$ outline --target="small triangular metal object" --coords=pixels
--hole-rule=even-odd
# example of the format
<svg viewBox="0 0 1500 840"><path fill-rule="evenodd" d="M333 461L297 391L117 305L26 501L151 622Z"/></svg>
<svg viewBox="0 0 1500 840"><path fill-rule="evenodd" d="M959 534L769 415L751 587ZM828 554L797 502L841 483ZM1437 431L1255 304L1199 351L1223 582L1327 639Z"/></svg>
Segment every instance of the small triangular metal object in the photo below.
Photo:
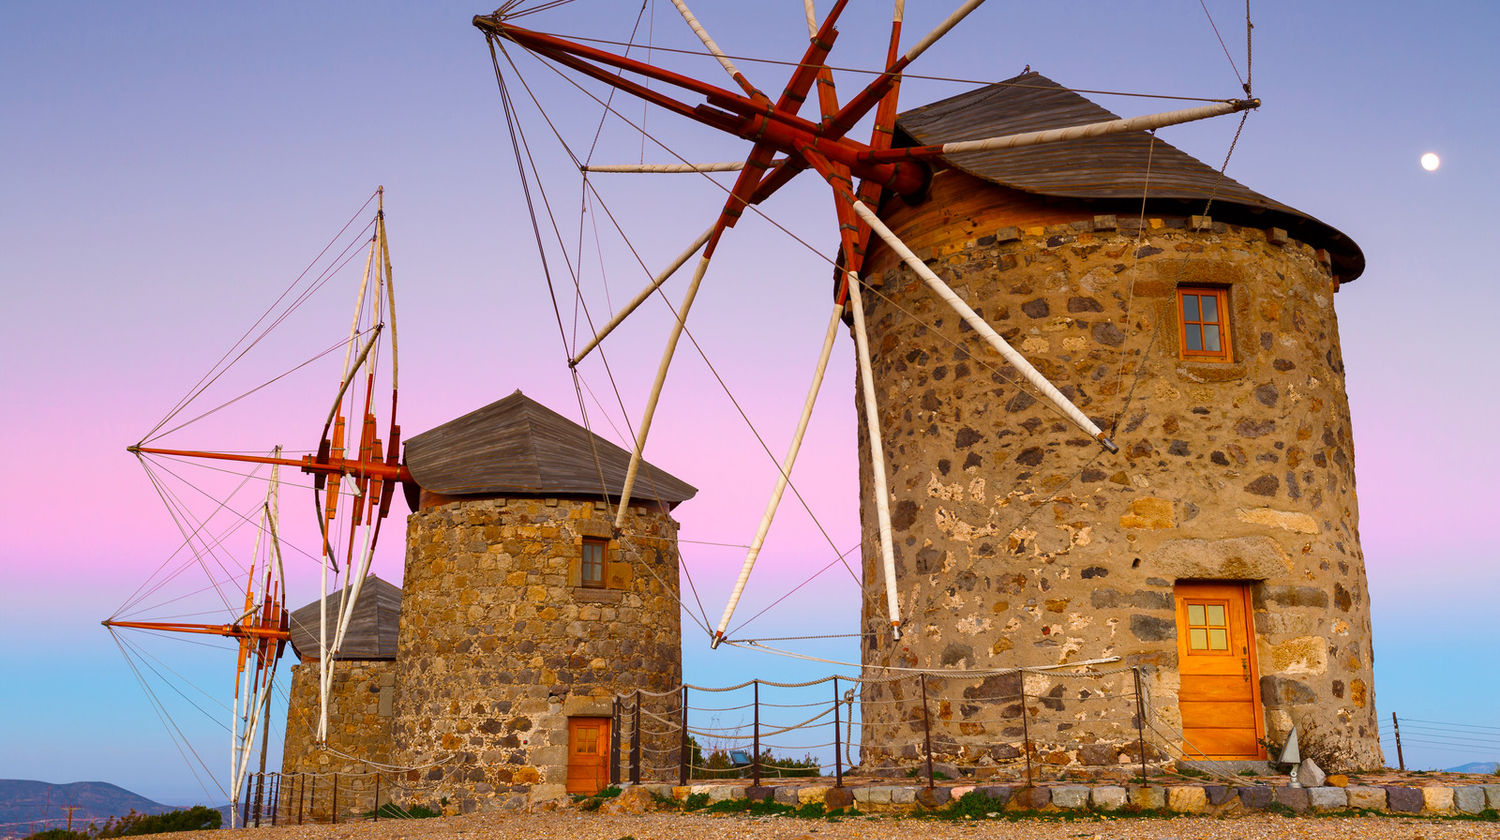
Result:
<svg viewBox="0 0 1500 840"><path fill-rule="evenodd" d="M1278 762L1283 764L1298 765L1301 761L1298 742L1297 730L1294 725L1289 735Z"/></svg>
<svg viewBox="0 0 1500 840"><path fill-rule="evenodd" d="M1290 766L1290 777L1288 786L1294 788L1302 787L1298 777L1299 766L1301 762L1296 729L1294 725L1289 735L1288 739L1280 757L1280 763Z"/></svg>

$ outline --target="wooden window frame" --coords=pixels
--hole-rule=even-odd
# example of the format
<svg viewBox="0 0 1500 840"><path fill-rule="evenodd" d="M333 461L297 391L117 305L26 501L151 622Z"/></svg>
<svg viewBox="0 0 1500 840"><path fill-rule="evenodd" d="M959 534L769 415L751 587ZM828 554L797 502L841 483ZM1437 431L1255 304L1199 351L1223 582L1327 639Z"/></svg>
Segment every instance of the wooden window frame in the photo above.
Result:
<svg viewBox="0 0 1500 840"><path fill-rule="evenodd" d="M1179 339L1179 357L1186 361L1226 363L1233 361L1232 346L1232 333L1229 314L1229 289L1224 287L1187 285L1178 287L1176 296ZM1220 332L1220 350L1216 351L1188 349L1188 331L1198 331L1201 345L1202 328L1206 325L1217 326ZM1186 317L1187 311L1183 300L1188 294L1199 298L1199 320L1189 321ZM1206 297L1215 298L1217 321L1203 321L1201 300Z"/></svg>
<svg viewBox="0 0 1500 840"><path fill-rule="evenodd" d="M606 589L605 568L607 561L609 541L601 538L586 537L582 538L580 566L580 587L592 589ZM590 564L589 556L593 548L597 548L597 564ZM590 575L591 566L597 570L597 578L590 579Z"/></svg>

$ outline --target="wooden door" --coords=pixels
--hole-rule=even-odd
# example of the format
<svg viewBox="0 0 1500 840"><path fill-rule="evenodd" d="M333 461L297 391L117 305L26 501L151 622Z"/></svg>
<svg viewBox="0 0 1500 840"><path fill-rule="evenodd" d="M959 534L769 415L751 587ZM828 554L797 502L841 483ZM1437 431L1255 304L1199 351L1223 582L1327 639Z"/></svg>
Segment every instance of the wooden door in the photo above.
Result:
<svg viewBox="0 0 1500 840"><path fill-rule="evenodd" d="M1175 591L1178 658L1181 681L1179 703L1188 759L1260 759L1266 756L1260 743L1264 730L1248 586L1236 583L1178 582Z"/></svg>
<svg viewBox="0 0 1500 840"><path fill-rule="evenodd" d="M569 719L568 760L566 788L567 793L591 795L598 792L608 785L608 754L611 722L609 717L573 717Z"/></svg>

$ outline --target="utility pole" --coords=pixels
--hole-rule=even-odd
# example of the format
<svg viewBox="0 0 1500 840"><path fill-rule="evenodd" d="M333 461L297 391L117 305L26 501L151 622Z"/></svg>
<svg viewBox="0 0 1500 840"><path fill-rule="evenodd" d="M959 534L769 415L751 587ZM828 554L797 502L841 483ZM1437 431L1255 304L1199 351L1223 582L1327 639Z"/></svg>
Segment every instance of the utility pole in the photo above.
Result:
<svg viewBox="0 0 1500 840"><path fill-rule="evenodd" d="M70 805L65 806L61 806L61 809L67 812L67 831L71 832L71 826L74 812L81 809L82 806Z"/></svg>

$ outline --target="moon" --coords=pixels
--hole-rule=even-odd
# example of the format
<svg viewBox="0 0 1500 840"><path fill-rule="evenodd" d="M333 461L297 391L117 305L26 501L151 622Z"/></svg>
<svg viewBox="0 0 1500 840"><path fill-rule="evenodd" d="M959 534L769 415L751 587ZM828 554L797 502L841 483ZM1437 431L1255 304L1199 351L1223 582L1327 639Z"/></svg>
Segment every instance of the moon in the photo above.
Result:
<svg viewBox="0 0 1500 840"><path fill-rule="evenodd" d="M1420 159L1420 164L1424 170L1431 172L1437 170L1441 164L1441 160L1438 155L1432 152L1429 152L1422 155Z"/></svg>

